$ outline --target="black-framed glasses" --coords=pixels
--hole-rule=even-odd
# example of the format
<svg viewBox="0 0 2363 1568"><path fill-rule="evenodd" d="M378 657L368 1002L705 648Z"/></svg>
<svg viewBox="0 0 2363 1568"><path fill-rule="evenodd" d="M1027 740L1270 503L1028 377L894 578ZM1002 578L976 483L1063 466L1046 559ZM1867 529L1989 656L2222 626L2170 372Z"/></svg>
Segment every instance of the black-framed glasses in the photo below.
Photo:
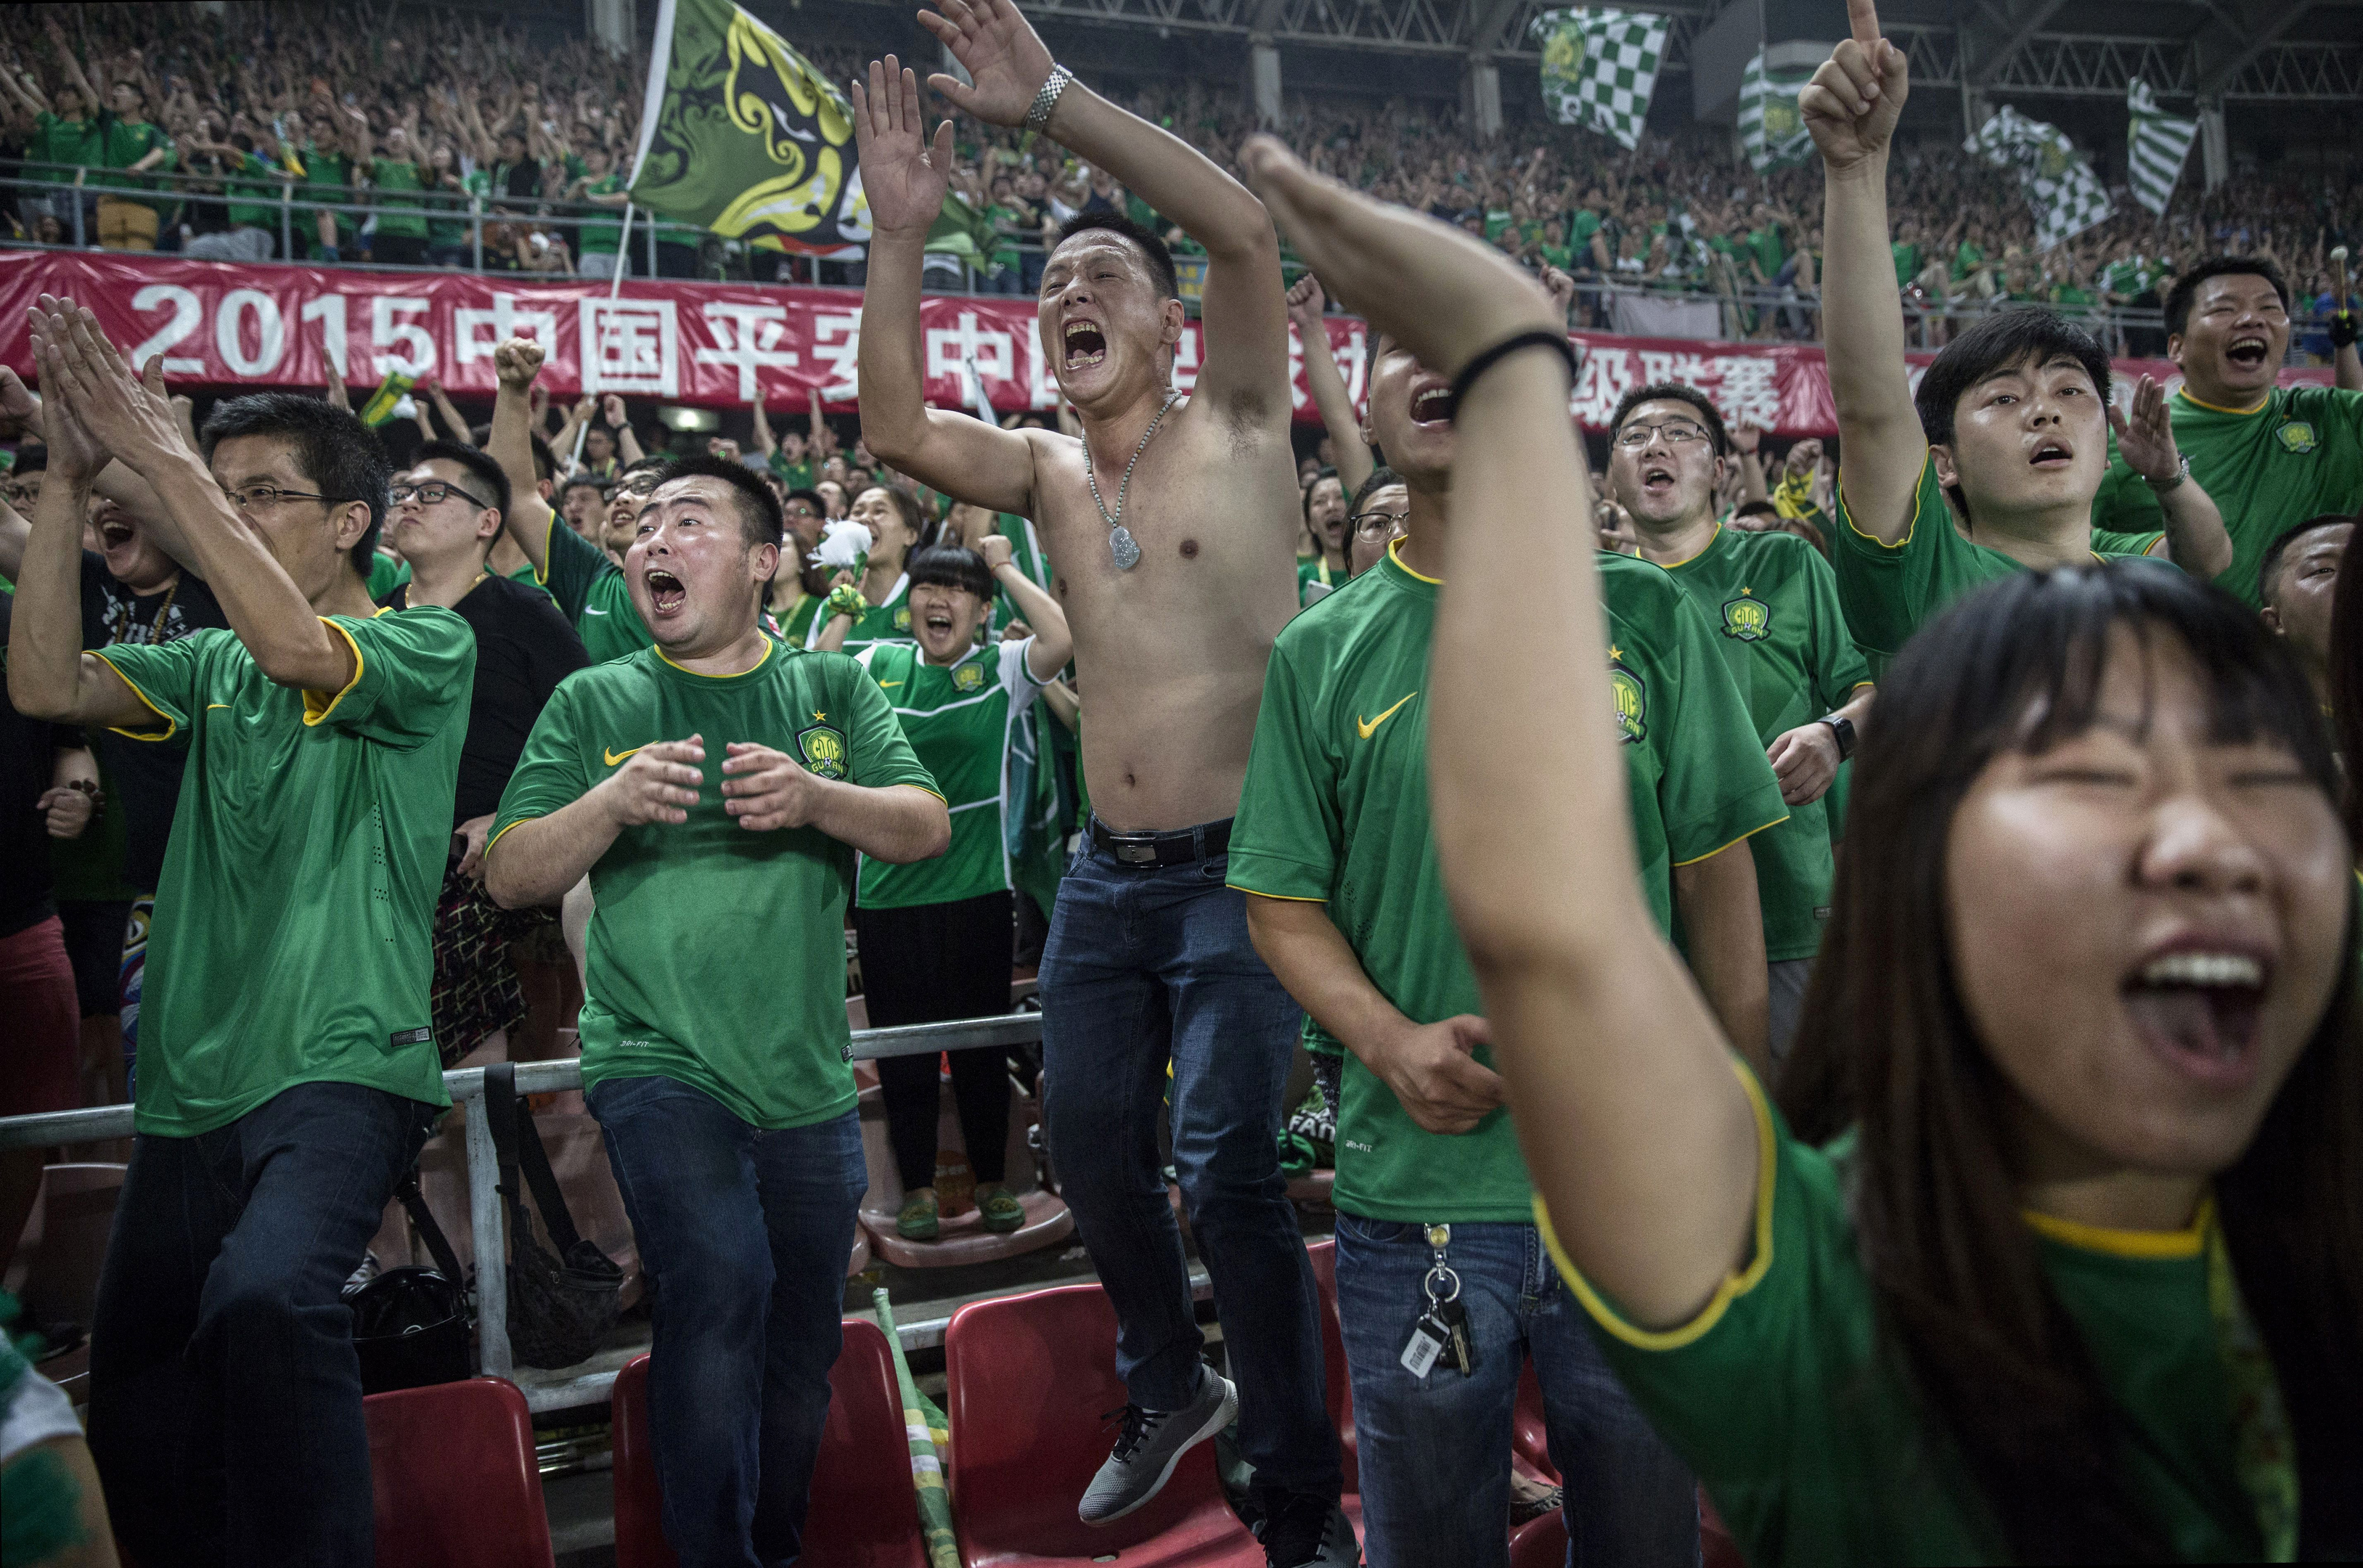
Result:
<svg viewBox="0 0 2363 1568"><path fill-rule="evenodd" d="M1406 510L1398 512L1370 511L1359 514L1350 518L1358 537L1377 540L1388 539L1406 524L1409 514Z"/></svg>
<svg viewBox="0 0 2363 1568"><path fill-rule="evenodd" d="M398 506L416 497L422 506L428 506L438 505L451 496L458 495L482 509L491 509L492 503L476 496L453 484L442 481L432 481L418 484L398 483L390 486L388 494L390 505Z"/></svg>
<svg viewBox="0 0 2363 1568"><path fill-rule="evenodd" d="M1628 425L1616 436L1615 444L1625 449L1636 450L1646 447L1653 436L1662 436L1670 447L1708 440L1710 436L1703 427L1690 421L1676 419L1659 425Z"/></svg>
<svg viewBox="0 0 2363 1568"><path fill-rule="evenodd" d="M257 484L236 489L224 487L223 495L239 509L250 512L273 506L286 501L309 500L336 504L355 499L321 494L289 491L268 484Z"/></svg>

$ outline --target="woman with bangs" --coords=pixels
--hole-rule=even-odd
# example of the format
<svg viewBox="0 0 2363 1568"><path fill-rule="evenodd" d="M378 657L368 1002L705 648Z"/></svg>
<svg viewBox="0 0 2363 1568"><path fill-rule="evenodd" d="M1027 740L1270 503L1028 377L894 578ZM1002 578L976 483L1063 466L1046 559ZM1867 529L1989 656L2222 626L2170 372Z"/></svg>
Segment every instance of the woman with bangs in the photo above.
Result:
<svg viewBox="0 0 2363 1568"><path fill-rule="evenodd" d="M1915 636L1881 684L1882 727L1858 752L1847 854L1780 1107L1755 1083L1644 916L1629 847L1608 670L1562 654L1601 634L1596 571L1562 542L1588 513L1588 477L1565 415L1570 377L1562 323L1534 284L1466 237L1348 193L1260 138L1243 150L1250 182L1305 261L1424 361L1454 373L1459 447L1428 698L1437 845L1556 1262L1626 1388L1698 1474L1751 1564L2282 1560L2363 1554L2363 1041L2358 1041L2352 847L2335 809L2336 773L2304 678L2252 615L2210 586L2134 562L2019 573L1965 596ZM1503 665L1558 672L1514 706L1498 698ZM1526 563L1512 581L1481 573L1502 558Z"/></svg>

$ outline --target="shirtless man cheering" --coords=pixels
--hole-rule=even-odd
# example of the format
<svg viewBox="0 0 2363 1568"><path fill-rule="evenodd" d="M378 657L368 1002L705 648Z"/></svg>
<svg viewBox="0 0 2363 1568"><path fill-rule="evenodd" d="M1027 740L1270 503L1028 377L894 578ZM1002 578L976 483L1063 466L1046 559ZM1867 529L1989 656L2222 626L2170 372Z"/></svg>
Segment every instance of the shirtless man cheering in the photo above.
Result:
<svg viewBox="0 0 2363 1568"><path fill-rule="evenodd" d="M851 93L873 229L859 366L862 432L881 461L963 502L1033 517L1052 559L1093 706L1081 742L1095 817L1063 884L1042 966L1048 1136L1069 1200L1119 1317L1118 1368L1132 1397L1123 1434L1078 1509L1085 1522L1106 1523L1148 1503L1185 1448L1222 1429L1236 1405L1272 1568L1359 1560L1338 1498L1338 1450L1325 1417L1315 1288L1272 1140L1300 1010L1253 951L1241 895L1225 888L1226 852L1273 638L1295 610L1293 548L1301 519L1291 449L1286 307L1274 228L1257 199L1182 141L1107 103L1068 74L1007 0L944 0L944 15L919 13L974 83L933 76L931 85L981 120L1035 128L1135 190L1205 249L1202 371L1186 403L1170 384L1185 317L1167 250L1155 237L1107 214L1071 221L1042 274L1038 341L1085 434L1007 430L924 406L920 314L922 243L945 198L953 142L949 123L926 139L916 78L891 57ZM1174 1157L1194 1234L1212 1277L1237 1389L1204 1367L1180 1239L1159 1173L1154 1130L1170 1059Z"/></svg>

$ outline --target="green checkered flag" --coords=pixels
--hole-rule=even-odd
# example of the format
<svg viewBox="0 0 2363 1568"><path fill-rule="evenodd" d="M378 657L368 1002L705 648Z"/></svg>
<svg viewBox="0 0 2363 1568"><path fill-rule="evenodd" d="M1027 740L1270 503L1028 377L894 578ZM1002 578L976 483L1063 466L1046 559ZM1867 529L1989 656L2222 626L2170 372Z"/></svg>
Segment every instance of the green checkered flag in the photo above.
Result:
<svg viewBox="0 0 2363 1568"><path fill-rule="evenodd" d="M2127 104L2130 118L2128 139L2128 183L2135 200L2156 215L2163 216L2198 130L2198 121L2169 116L2158 109L2153 90L2138 77L2130 83Z"/></svg>
<svg viewBox="0 0 2363 1568"><path fill-rule="evenodd" d="M2114 206L2085 158L2056 127L2024 117L2012 106L2003 106L1964 144L1965 149L1998 167L2014 170L2036 219L2036 249L2046 251L2112 216Z"/></svg>
<svg viewBox="0 0 2363 1568"><path fill-rule="evenodd" d="M1738 124L1749 165L1757 172L1807 164L1814 156L1814 145L1798 107L1799 94L1811 79L1812 70L1798 68L1767 72L1760 49L1746 68L1739 93Z"/></svg>
<svg viewBox="0 0 2363 1568"><path fill-rule="evenodd" d="M1556 121L1600 130L1628 150L1637 148L1670 27L1666 17L1603 8L1577 8L1545 12L1533 22L1534 36L1542 43L1541 86L1546 107Z"/></svg>

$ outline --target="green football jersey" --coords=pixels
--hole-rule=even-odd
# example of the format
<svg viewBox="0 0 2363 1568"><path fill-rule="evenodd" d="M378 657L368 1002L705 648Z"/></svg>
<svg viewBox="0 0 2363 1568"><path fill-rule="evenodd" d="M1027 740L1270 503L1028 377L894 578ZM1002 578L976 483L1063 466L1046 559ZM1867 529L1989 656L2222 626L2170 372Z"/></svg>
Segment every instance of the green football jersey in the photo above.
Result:
<svg viewBox="0 0 2363 1568"><path fill-rule="evenodd" d="M383 235L424 239L428 232L418 165L414 161L377 158L370 162L370 179L375 190L376 231Z"/></svg>
<svg viewBox="0 0 2363 1568"><path fill-rule="evenodd" d="M2363 502L2363 393L2309 385L2278 388L2256 409L2244 412L2203 405L2180 389L2169 405L2178 449L2190 460L2191 475L2217 503L2234 546L2234 562L2214 582L2253 607L2259 604L2258 574L2266 550L2279 533L2322 513L2353 513ZM2104 478L2092 512L2096 528L2127 531L2159 528L2160 506L2151 488L2120 459Z"/></svg>
<svg viewBox="0 0 2363 1568"><path fill-rule="evenodd" d="M655 641L633 603L623 570L599 547L583 539L552 511L545 544L545 569L533 579L549 592L577 629L594 663L615 660L654 646Z"/></svg>
<svg viewBox="0 0 2363 1568"><path fill-rule="evenodd" d="M1348 573L1330 566L1325 555L1297 558L1296 573L1300 607L1307 607L1327 594L1344 585Z"/></svg>
<svg viewBox="0 0 2363 1568"><path fill-rule="evenodd" d="M2025 569L2007 553L1971 542L1959 532L1931 460L1925 460L1919 478L1913 517L1903 539L1891 548L1857 528L1848 511L1842 477L1835 496L1836 525L1828 533L1844 619L1867 662L1872 680L1880 680L1910 635L1955 599L1980 584ZM2163 535L2155 533L2122 539L2094 539L2094 561L2140 557Z"/></svg>
<svg viewBox="0 0 2363 1568"><path fill-rule="evenodd" d="M1426 762L1427 667L1438 584L1404 568L1392 549L1378 566L1292 620L1275 642L1229 851L1228 884L1253 895L1323 903L1376 986L1400 1012L1419 1024L1482 1011L1473 973L1452 923L1433 846ZM1708 856L1783 817L1779 788L1706 625L1662 570L1619 556L1600 555L1616 704L1641 879L1661 933L1671 933L1671 868ZM1389 1087L1348 1053L1339 1108L1336 1204L1347 1212L1392 1221L1525 1223L1531 1211L1531 1189L1506 1109L1496 1109L1466 1134L1442 1137L1417 1129Z"/></svg>
<svg viewBox="0 0 2363 1568"><path fill-rule="evenodd" d="M794 462L788 462L782 451L775 447L766 459L768 466L788 490L812 489L816 482L817 465L809 459Z"/></svg>
<svg viewBox="0 0 2363 1568"><path fill-rule="evenodd" d="M1704 550L1667 568L1714 629L1762 745L1772 740L1847 704L1869 679L1867 664L1847 632L1832 569L1812 546L1791 533L1719 528ZM1818 950L1835 872L1825 798L1789 808L1789 819L1752 840L1768 962L1811 958Z"/></svg>
<svg viewBox="0 0 2363 1568"><path fill-rule="evenodd" d="M621 222L617 217L596 221L586 219L578 229L577 255L602 254L615 255L622 240ZM625 181L619 173L611 173L585 186L585 195L594 196L613 195L625 189Z"/></svg>
<svg viewBox="0 0 2363 1568"><path fill-rule="evenodd" d="M1011 762L1018 730L1041 687L1026 662L1033 639L989 643L949 667L928 664L915 643L873 643L857 658L888 700L919 762L932 775L951 813L951 842L944 855L901 866L864 857L860 866L858 899L863 909L906 907L973 898L1015 887L1008 849L1012 812L1023 813L1031 806L1030 774L1023 790L1013 789Z"/></svg>
<svg viewBox="0 0 2363 1568"><path fill-rule="evenodd" d="M431 1026L432 928L448 859L453 799L477 657L473 634L453 611L431 606L372 617L323 617L352 644L357 671L342 692L294 692L269 679L232 632L212 628L164 643L97 650L161 720L134 739L161 741L185 731L190 751L157 892L141 1015L136 1119L139 1132L186 1138L224 1126L296 1084L354 1082L436 1106L448 1105Z"/></svg>
<svg viewBox="0 0 2363 1568"><path fill-rule="evenodd" d="M608 1079L664 1074L703 1090L752 1126L774 1129L806 1125L849 1110L855 1100L845 1002L844 914L855 871L854 849L811 828L752 833L726 812L721 769L730 741L756 742L787 754L823 777L871 787L936 784L914 755L884 696L849 658L800 652L767 639L756 667L733 676L705 676L681 668L653 646L568 676L543 709L503 796L491 844L520 821L549 815L575 802L647 743L702 735L706 756L698 800L684 824L654 823L625 829L589 873L597 906L590 927L580 1035L585 1088Z"/></svg>
<svg viewBox="0 0 2363 1568"><path fill-rule="evenodd" d="M908 575L899 575L886 600L868 609L850 628L840 651L851 656L878 642L913 642ZM809 650L816 650L817 640L828 623L826 617L815 617L804 644Z"/></svg>
<svg viewBox="0 0 2363 1568"><path fill-rule="evenodd" d="M826 600L825 595L800 591L796 603L783 615L775 610L771 612L782 638L792 646L802 650L806 646L812 628Z"/></svg>
<svg viewBox="0 0 2363 1568"><path fill-rule="evenodd" d="M1855 1152L1851 1132L1822 1151L1800 1144L1742 1068L1762 1143L1752 1257L1688 1324L1655 1333L1631 1325L1571 1266L1536 1205L1558 1267L1593 1320L1594 1337L1636 1406L1698 1475L1748 1562L1803 1564L1969 1564L2013 1561L1996 1520L1944 1433L1931 1426L1881 1342L1878 1307L1847 1195ZM2030 1216L2045 1277L2106 1386L2116 1468L2129 1499L2156 1525L2172 1561L2266 1561L2261 1511L2243 1485L2235 1456L2235 1405L2210 1303L2210 1254L2221 1242L2209 1204L2191 1229L2177 1232L2115 1232Z"/></svg>

